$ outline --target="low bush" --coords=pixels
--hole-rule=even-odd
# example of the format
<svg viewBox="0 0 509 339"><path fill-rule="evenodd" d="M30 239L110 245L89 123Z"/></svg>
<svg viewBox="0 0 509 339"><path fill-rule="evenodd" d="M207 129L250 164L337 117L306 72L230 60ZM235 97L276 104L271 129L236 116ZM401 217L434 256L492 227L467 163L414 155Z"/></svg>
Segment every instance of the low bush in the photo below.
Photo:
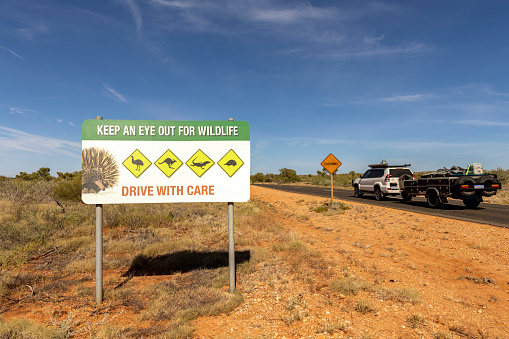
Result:
<svg viewBox="0 0 509 339"><path fill-rule="evenodd" d="M0 338L25 339L54 339L61 338L59 333L42 325L36 323L25 319L17 319L10 321L6 321L0 318Z"/></svg>
<svg viewBox="0 0 509 339"><path fill-rule="evenodd" d="M81 183L82 181L81 176L81 172L76 175L71 177L72 178L66 179L58 180L53 187L53 191L54 195L57 200L66 200L81 201Z"/></svg>

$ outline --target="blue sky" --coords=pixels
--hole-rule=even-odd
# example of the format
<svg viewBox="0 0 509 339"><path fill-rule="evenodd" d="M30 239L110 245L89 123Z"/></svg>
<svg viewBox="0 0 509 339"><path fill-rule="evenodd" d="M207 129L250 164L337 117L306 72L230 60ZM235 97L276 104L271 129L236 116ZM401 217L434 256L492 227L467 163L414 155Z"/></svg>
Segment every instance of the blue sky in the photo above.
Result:
<svg viewBox="0 0 509 339"><path fill-rule="evenodd" d="M96 0L80 1L46 0L1 0L0 8L0 155L3 159L0 175L13 176L21 171L32 172L41 167L50 167L53 173L79 170L81 166L81 125L84 120L102 116L106 119L161 120L246 120L251 125L251 173L276 173L283 167L295 169L298 174L316 173L325 157L331 152L343 163L338 172L364 171L368 164L385 159L391 163L411 163L415 172L479 162L486 168L509 167L509 7L506 1L391 1L163 0Z"/></svg>

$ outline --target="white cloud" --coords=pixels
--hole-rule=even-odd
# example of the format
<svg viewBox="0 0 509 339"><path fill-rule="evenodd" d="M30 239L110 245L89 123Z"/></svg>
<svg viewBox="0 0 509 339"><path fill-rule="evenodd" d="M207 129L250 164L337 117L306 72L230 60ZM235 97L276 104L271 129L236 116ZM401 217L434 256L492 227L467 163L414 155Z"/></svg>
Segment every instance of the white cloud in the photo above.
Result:
<svg viewBox="0 0 509 339"><path fill-rule="evenodd" d="M383 34L379 37L366 37L364 38L364 42L370 44L377 44L384 39L384 35Z"/></svg>
<svg viewBox="0 0 509 339"><path fill-rule="evenodd" d="M118 0L122 5L126 7L134 19L137 31L140 32L143 24L141 13L139 8L135 0Z"/></svg>
<svg viewBox="0 0 509 339"><path fill-rule="evenodd" d="M29 114L36 113L38 113L34 110L23 107L10 107L9 110L9 114L14 114L22 116L26 118L29 118Z"/></svg>
<svg viewBox="0 0 509 339"><path fill-rule="evenodd" d="M0 49L4 50L10 53L16 57L22 60L26 60L23 57L13 51L12 50L0 45Z"/></svg>
<svg viewBox="0 0 509 339"><path fill-rule="evenodd" d="M304 137L291 137L289 138L274 138L279 142L283 142L288 145L293 146L305 147L312 145L340 145L353 144L357 144L360 142L357 140L342 139L332 138L326 138Z"/></svg>
<svg viewBox="0 0 509 339"><path fill-rule="evenodd" d="M103 93L109 97L115 100L120 102L127 103L127 102L126 98L111 87L108 84L104 83L103 86Z"/></svg>
<svg viewBox="0 0 509 339"><path fill-rule="evenodd" d="M185 8L190 8L197 7L197 3L195 3L192 1L188 1L168 0L151 0L150 2L154 4L169 7L184 9Z"/></svg>
<svg viewBox="0 0 509 339"><path fill-rule="evenodd" d="M456 121L452 123L468 125L481 126L490 126L505 127L509 127L509 122L490 121L480 120L459 120L461 121Z"/></svg>
<svg viewBox="0 0 509 339"><path fill-rule="evenodd" d="M331 52L314 55L317 57L328 59L345 59L363 57L389 56L396 55L407 54L422 53L431 50L431 48L421 43L410 43L393 46L384 46L376 44L370 45L366 48L366 47L349 48L351 49L339 52Z"/></svg>
<svg viewBox="0 0 509 339"><path fill-rule="evenodd" d="M28 133L18 130L3 126L0 126L0 153L5 154L9 152L24 152L40 154L59 154L79 158L81 155L81 142L75 142L48 137Z"/></svg>
<svg viewBox="0 0 509 339"><path fill-rule="evenodd" d="M69 125L73 127L75 127L75 124L74 123L69 121Z"/></svg>
<svg viewBox="0 0 509 339"><path fill-rule="evenodd" d="M18 34L22 36L26 39L30 41L35 42L38 36L48 34L50 31L49 27L46 24L40 17L28 16L20 20L22 25L23 23L27 27L19 28L17 31Z"/></svg>
<svg viewBox="0 0 509 339"><path fill-rule="evenodd" d="M256 8L251 11L250 16L250 20L268 22L276 24L293 24L308 19L318 20L333 17L336 11L334 9L314 7L310 5L305 6L299 6L292 8Z"/></svg>
<svg viewBox="0 0 509 339"><path fill-rule="evenodd" d="M389 97L385 97L380 99L380 101L387 102L414 102L422 100L425 96L424 94L415 94L413 95L404 95Z"/></svg>
<svg viewBox="0 0 509 339"><path fill-rule="evenodd" d="M57 119L57 121L59 124L63 123L63 120L61 119Z"/></svg>

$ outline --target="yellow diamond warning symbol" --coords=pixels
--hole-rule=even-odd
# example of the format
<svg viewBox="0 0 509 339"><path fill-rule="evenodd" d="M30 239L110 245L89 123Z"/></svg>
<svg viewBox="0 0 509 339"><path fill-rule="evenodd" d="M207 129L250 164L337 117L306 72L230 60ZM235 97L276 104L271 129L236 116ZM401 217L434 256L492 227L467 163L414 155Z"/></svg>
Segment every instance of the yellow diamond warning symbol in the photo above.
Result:
<svg viewBox="0 0 509 339"><path fill-rule="evenodd" d="M235 152L231 149L223 156L220 161L219 159L218 165L227 173L229 177L232 177L240 168L244 163Z"/></svg>
<svg viewBox="0 0 509 339"><path fill-rule="evenodd" d="M174 153L169 150L167 150L155 163L156 167L158 167L168 178L180 168L183 164L183 163Z"/></svg>
<svg viewBox="0 0 509 339"><path fill-rule="evenodd" d="M137 178L152 164L137 148L122 164Z"/></svg>
<svg viewBox="0 0 509 339"><path fill-rule="evenodd" d="M187 166L196 174L200 177L209 169L214 165L214 161L207 156L203 151L199 150L186 162Z"/></svg>

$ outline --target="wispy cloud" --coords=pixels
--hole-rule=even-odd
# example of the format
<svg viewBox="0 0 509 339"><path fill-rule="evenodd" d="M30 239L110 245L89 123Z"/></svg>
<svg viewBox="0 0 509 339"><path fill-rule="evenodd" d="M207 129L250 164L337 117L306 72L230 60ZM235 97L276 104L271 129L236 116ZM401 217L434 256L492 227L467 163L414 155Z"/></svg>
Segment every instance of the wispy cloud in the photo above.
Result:
<svg viewBox="0 0 509 339"><path fill-rule="evenodd" d="M29 17L23 18L22 23L26 25L26 27L18 28L17 32L19 35L30 41L35 42L39 36L49 34L50 30L46 23L40 18L36 16L27 16Z"/></svg>
<svg viewBox="0 0 509 339"><path fill-rule="evenodd" d="M360 141L356 140L350 139L324 138L308 137L291 137L289 138L275 138L279 143L283 142L290 146L295 146L304 147L312 145L341 145L356 144Z"/></svg>
<svg viewBox="0 0 509 339"><path fill-rule="evenodd" d="M414 102L423 100L426 96L427 95L421 94L415 94L411 95L403 95L388 97L381 98L380 101L385 102L396 102L394 103L401 102L405 103L410 102Z"/></svg>
<svg viewBox="0 0 509 339"><path fill-rule="evenodd" d="M402 44L394 46L384 46L380 45L370 46L360 46L337 52L335 51L331 51L314 55L317 57L327 59L332 59L336 60L363 57L368 57L387 56L411 54L422 53L430 51L432 49L425 44L413 42L411 43Z"/></svg>
<svg viewBox="0 0 509 339"><path fill-rule="evenodd" d="M140 32L142 27L143 23L141 12L135 0L118 0L116 1L127 8L134 20L138 34Z"/></svg>
<svg viewBox="0 0 509 339"><path fill-rule="evenodd" d="M61 119L57 119L57 121L60 125L61 124L65 121ZM73 127L75 127L75 124L73 122L69 121L68 124Z"/></svg>
<svg viewBox="0 0 509 339"><path fill-rule="evenodd" d="M1 49L10 53L16 57L22 60L24 60L26 59L13 51L12 50L0 45L0 49Z"/></svg>
<svg viewBox="0 0 509 339"><path fill-rule="evenodd" d="M509 127L509 122L492 121L480 120L460 120L458 121L451 121L450 123L460 124L464 125L483 126L504 127ZM439 122L447 122L445 121L439 120L441 121L436 121Z"/></svg>
<svg viewBox="0 0 509 339"><path fill-rule="evenodd" d="M370 36L371 37L365 37L364 40L365 43L373 44L377 44L383 40L384 39L384 35L382 33L382 35L378 37L374 37Z"/></svg>
<svg viewBox="0 0 509 339"><path fill-rule="evenodd" d="M334 17L336 10L331 8L320 8L309 5L298 5L291 8L255 8L248 12L251 20L258 21L268 22L276 24L291 24L304 21L308 19L317 20Z"/></svg>
<svg viewBox="0 0 509 339"><path fill-rule="evenodd" d="M4 154L8 152L24 152L40 154L59 154L79 158L81 154L81 143L38 135L29 133L3 126L0 126L0 152Z"/></svg>
<svg viewBox="0 0 509 339"><path fill-rule="evenodd" d="M283 4L278 1L266 0L252 1L230 0L190 0L186 1L170 0L151 0L150 4L159 11L168 11L169 16L177 14L172 20L172 24L164 26L170 29L200 31L205 31L209 34L212 27L214 32L231 34L237 32L244 25L249 25L249 31L259 28L265 28L258 26L269 24L273 27L278 26L298 25L302 28L303 23L320 22L320 20L338 18L338 11L332 7L318 7L302 2Z"/></svg>
<svg viewBox="0 0 509 339"><path fill-rule="evenodd" d="M9 110L9 114L15 115L19 115L25 117L25 118L29 118L30 114L37 113L37 111L23 107L10 107Z"/></svg>
<svg viewBox="0 0 509 339"><path fill-rule="evenodd" d="M119 102L127 103L128 102L124 96L108 85L109 84L104 83L103 86L103 93L109 97Z"/></svg>

